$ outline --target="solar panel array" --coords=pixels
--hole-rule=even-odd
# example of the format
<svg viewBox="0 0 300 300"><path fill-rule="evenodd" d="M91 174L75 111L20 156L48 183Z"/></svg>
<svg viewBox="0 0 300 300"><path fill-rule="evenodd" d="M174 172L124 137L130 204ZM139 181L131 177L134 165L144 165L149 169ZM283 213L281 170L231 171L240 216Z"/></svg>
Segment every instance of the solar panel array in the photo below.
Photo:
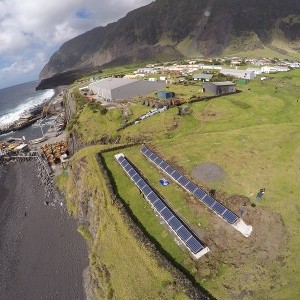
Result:
<svg viewBox="0 0 300 300"><path fill-rule="evenodd" d="M216 213L230 224L234 224L239 218L238 216L223 205L217 201L196 185L188 179L178 171L171 166L165 161L148 148L144 146L141 148L141 152L151 161L158 167L168 174L168 175L185 189L187 190Z"/></svg>
<svg viewBox="0 0 300 300"><path fill-rule="evenodd" d="M202 243L199 239L180 219L166 204L164 201L152 188L132 166L130 162L123 156L120 154L116 156L117 160L127 174L144 195L149 203L151 204L154 209L162 218L169 227L181 240L188 249L196 256L203 250L206 249L206 254L208 248Z"/></svg>

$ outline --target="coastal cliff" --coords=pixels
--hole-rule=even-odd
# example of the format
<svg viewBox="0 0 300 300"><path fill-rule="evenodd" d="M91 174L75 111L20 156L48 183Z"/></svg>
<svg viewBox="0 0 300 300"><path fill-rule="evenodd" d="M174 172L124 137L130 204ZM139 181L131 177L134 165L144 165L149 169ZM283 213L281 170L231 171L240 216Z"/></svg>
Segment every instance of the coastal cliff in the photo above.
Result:
<svg viewBox="0 0 300 300"><path fill-rule="evenodd" d="M191 57L225 55L243 53L252 53L257 50L264 51L265 55L275 56L281 54L299 56L300 42L299 30L300 24L300 2L296 0L208 0L190 0L186 1L178 0L157 0L145 6L128 13L125 17L104 27L97 27L64 43L53 55L40 73L41 80L66 72L109 65L122 65L142 61L163 61Z"/></svg>

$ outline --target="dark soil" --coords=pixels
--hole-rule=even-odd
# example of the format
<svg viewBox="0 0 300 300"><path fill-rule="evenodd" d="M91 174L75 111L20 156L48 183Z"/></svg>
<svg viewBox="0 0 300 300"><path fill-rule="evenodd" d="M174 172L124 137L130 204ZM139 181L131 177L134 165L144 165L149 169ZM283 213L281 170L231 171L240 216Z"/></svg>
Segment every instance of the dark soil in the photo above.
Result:
<svg viewBox="0 0 300 300"><path fill-rule="evenodd" d="M208 183L222 180L225 176L225 171L218 165L213 163L207 162L208 163L203 163L194 168L193 172L192 170L192 175L193 177L201 182Z"/></svg>
<svg viewBox="0 0 300 300"><path fill-rule="evenodd" d="M76 230L76 222L64 211L63 206L55 207L45 205L44 201L52 201L44 196L44 188L36 176L35 167L33 161L21 164L10 165L6 173L0 176L0 293L0 299L85 299L83 284L83 270L88 266L87 248L86 243Z"/></svg>

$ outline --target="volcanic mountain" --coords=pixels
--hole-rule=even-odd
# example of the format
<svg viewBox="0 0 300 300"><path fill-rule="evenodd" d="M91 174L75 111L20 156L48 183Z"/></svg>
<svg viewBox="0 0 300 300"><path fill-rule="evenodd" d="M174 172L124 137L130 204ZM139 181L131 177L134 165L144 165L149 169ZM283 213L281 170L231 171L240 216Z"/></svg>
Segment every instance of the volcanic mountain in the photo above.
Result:
<svg viewBox="0 0 300 300"><path fill-rule="evenodd" d="M56 74L84 69L91 69L105 65L120 65L140 61L159 61L189 57L204 57L230 54L249 53L263 53L274 56L281 54L300 57L300 0L295 0L158 0L148 5L135 10L129 13L123 18L104 27L98 27L66 42L53 55L40 73L40 79L48 78Z"/></svg>

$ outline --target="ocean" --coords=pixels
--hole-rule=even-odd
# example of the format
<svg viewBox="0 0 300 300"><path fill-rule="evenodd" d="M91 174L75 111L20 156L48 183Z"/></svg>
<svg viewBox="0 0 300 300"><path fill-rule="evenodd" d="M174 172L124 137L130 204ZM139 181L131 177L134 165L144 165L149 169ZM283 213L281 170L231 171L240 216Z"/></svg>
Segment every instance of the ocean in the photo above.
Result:
<svg viewBox="0 0 300 300"><path fill-rule="evenodd" d="M55 90L51 89L42 91L36 91L35 89L38 83L39 82L35 81L1 89L0 90L0 127L6 125L10 124L16 121L23 115L27 113L35 107L43 104L50 100L55 94ZM25 129L17 132L6 134L0 137L17 136L21 136L25 135L26 138L32 138L39 137L40 133L40 130L32 130Z"/></svg>

